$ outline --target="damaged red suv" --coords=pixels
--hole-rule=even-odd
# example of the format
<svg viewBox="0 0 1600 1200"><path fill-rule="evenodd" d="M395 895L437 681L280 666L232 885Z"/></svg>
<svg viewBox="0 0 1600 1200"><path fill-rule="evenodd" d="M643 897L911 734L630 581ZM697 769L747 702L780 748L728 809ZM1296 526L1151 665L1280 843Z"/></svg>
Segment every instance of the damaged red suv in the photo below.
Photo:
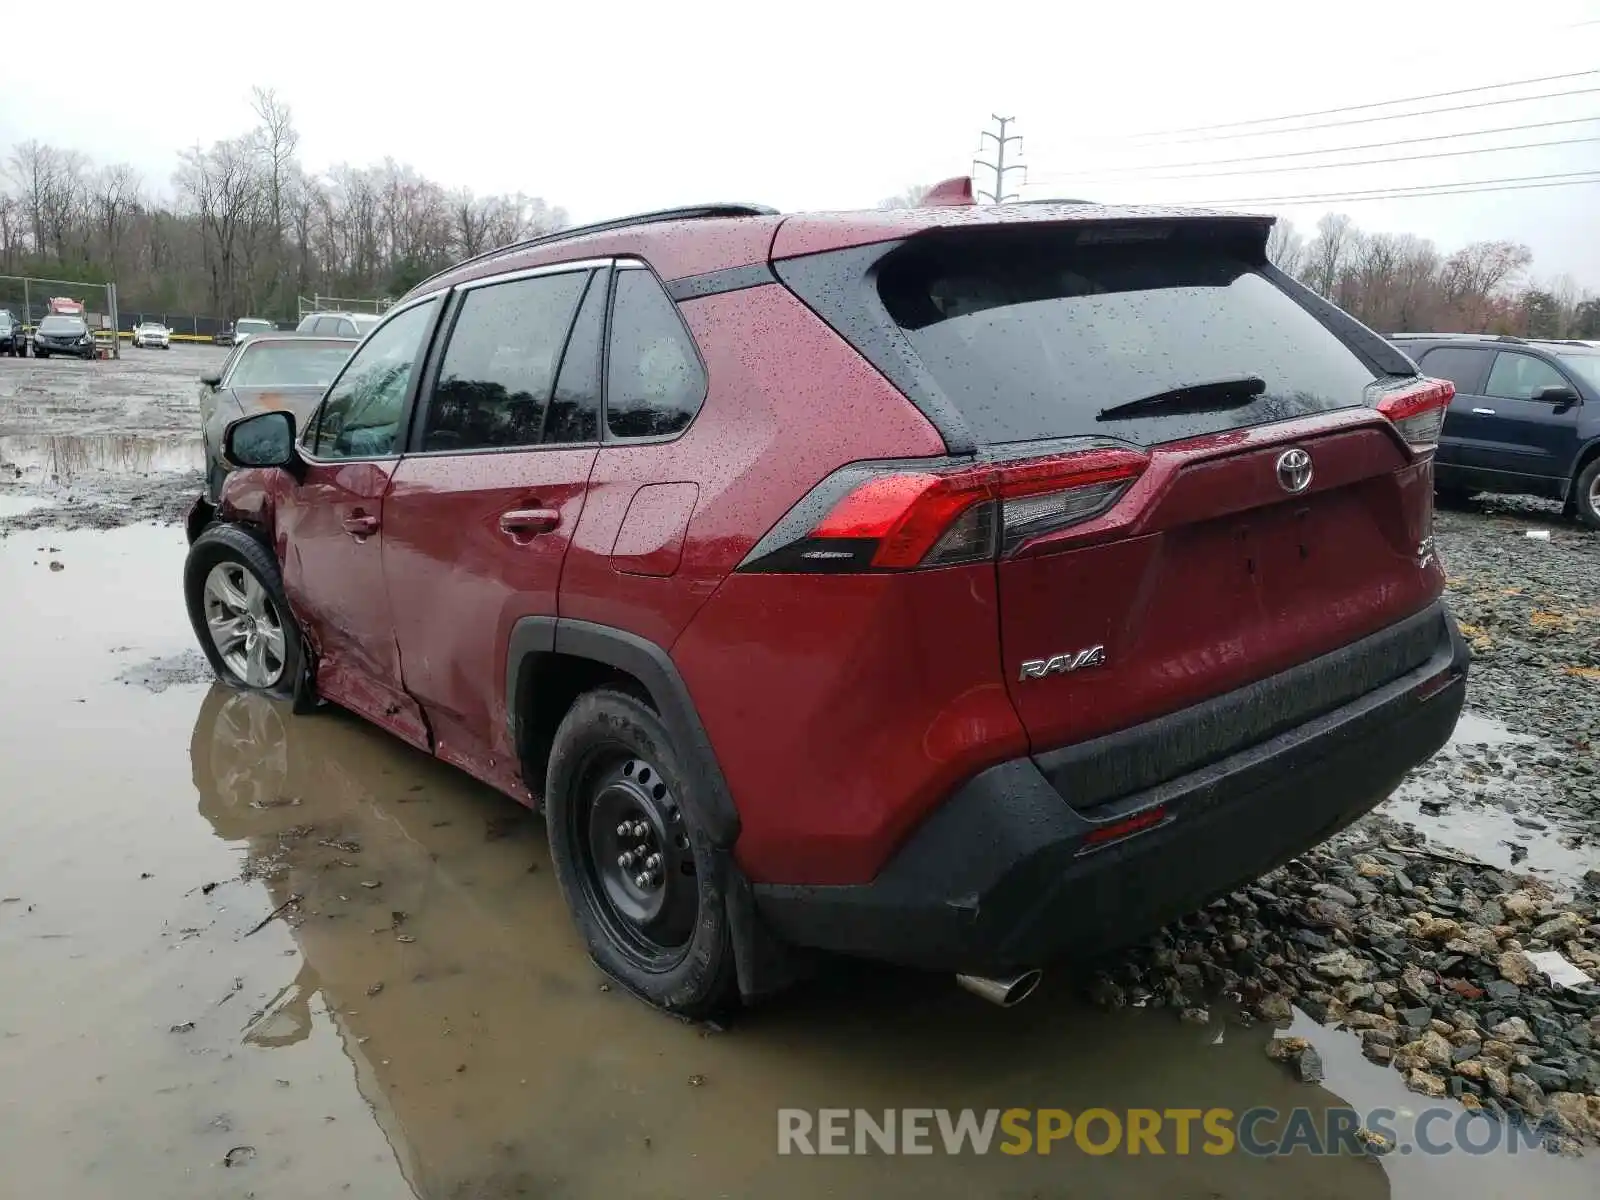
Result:
<svg viewBox="0 0 1600 1200"><path fill-rule="evenodd" d="M242 418L225 435L232 472L216 506L196 504L184 586L195 631L222 680L296 701L342 705L545 814L553 861L573 917L596 963L646 1000L685 1014L778 989L824 950L952 972L990 999L1015 1001L1049 962L1124 945L1284 861L1368 810L1449 737L1463 703L1469 655L1446 607L1431 531L1432 455L1452 385L1423 377L1380 337L1268 265L1269 218L1071 204L981 208L957 201L915 210L789 215L743 204L676 210L570 230L471 259L418 287L366 338L302 428L284 411Z"/></svg>

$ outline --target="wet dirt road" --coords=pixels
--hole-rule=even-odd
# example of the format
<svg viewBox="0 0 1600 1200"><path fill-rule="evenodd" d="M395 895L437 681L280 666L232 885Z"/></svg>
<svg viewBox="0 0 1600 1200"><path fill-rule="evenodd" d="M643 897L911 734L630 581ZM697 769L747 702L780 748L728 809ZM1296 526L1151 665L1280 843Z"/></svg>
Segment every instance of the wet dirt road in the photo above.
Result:
<svg viewBox="0 0 1600 1200"><path fill-rule="evenodd" d="M71 359L0 359L0 529L71 528L110 528L140 520L177 521L197 488L204 460L199 428L198 376L223 364L228 349L203 345L178 345L168 352L124 348L122 359L87 362Z"/></svg>
<svg viewBox="0 0 1600 1200"><path fill-rule="evenodd" d="M1088 1155L1064 1146L1048 1157L779 1157L779 1107L1103 1107L1422 1107L1392 1072L1363 1061L1354 1037L1296 1020L1326 1059L1327 1082L1301 1085L1263 1053L1270 1026L1182 1025L1170 1013L1086 1008L1059 979L1017 1010L992 1009L940 979L887 970L843 969L719 1032L672 1022L604 984L578 947L556 893L538 818L352 718L329 712L296 718L274 705L210 686L177 599L183 534L170 526L12 533L0 539L0 659L10 667L0 716L0 1195L94 1197L943 1196L1425 1197L1593 1197L1600 1162L1542 1155L1355 1158ZM294 895L287 915L249 932Z"/></svg>

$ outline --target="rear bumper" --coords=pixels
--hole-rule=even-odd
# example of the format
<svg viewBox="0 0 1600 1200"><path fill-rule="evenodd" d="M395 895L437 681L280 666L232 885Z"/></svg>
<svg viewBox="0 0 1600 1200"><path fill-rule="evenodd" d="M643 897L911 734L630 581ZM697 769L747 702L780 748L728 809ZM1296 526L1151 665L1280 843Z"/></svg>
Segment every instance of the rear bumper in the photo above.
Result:
<svg viewBox="0 0 1600 1200"><path fill-rule="evenodd" d="M1320 842L1386 798L1408 770L1435 753L1449 739L1464 703L1469 650L1442 602L1431 610L1437 641L1425 663L1347 703L1192 771L1094 808L1095 821L1070 808L1030 756L992 766L963 785L918 829L871 883L845 886L754 885L757 907L774 931L795 944L933 969L991 973L1110 950L1138 939ZM1121 841L1098 845L1088 840L1095 829L1160 809L1161 822Z"/></svg>

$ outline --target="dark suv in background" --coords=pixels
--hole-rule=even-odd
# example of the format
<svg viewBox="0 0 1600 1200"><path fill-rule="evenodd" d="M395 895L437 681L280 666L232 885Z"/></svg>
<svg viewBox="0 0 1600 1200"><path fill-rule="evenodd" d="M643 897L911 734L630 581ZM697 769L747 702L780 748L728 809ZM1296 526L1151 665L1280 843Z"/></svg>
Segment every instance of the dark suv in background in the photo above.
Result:
<svg viewBox="0 0 1600 1200"><path fill-rule="evenodd" d="M1442 600L1444 576L1431 536L1434 443L1452 389L1266 261L1271 218L1066 204L979 208L966 201L912 210L795 214L733 204L649 214L502 247L424 282L385 315L304 421L283 410L237 419L223 436L232 471L217 502L194 507L184 589L195 632L221 679L311 704L331 700L543 812L559 886L593 959L640 997L686 1014L780 987L816 948L961 973L968 988L1004 1004L1029 991L1045 962L1130 943L1311 846L1375 805L1450 736L1464 699L1468 652Z"/></svg>
<svg viewBox="0 0 1600 1200"><path fill-rule="evenodd" d="M1600 529L1600 347L1578 341L1538 341L1507 336L1415 333L1390 335L1392 344L1412 358L1424 373L1453 381L1457 390L1448 410L1435 459L1436 488L1442 497L1459 500L1481 491L1533 495L1564 501L1567 512L1592 528Z"/></svg>
<svg viewBox="0 0 1600 1200"><path fill-rule="evenodd" d="M8 310L0 308L0 355L13 356L24 356L27 350L27 336L23 324Z"/></svg>

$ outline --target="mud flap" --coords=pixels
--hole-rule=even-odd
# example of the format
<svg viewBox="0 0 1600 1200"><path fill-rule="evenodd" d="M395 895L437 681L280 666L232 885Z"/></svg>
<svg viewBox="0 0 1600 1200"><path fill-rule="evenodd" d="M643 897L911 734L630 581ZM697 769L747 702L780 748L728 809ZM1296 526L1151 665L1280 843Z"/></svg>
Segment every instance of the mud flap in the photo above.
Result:
<svg viewBox="0 0 1600 1200"><path fill-rule="evenodd" d="M191 546L210 523L215 516L216 508L203 495L196 498L186 517L185 526L187 541Z"/></svg>
<svg viewBox="0 0 1600 1200"><path fill-rule="evenodd" d="M727 850L721 850L717 853L724 859L725 900L740 997L747 1003L779 992L815 973L817 953L787 943L771 931L757 911L751 886Z"/></svg>

